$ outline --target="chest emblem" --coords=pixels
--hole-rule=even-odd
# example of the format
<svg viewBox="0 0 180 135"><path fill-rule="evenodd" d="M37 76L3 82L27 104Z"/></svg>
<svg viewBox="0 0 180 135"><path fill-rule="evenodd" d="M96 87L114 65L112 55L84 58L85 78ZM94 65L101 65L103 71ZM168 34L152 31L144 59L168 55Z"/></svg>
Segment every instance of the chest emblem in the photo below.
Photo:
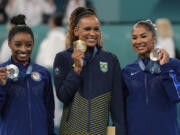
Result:
<svg viewBox="0 0 180 135"><path fill-rule="evenodd" d="M106 72L108 71L108 63L106 62L101 62L100 60L100 70L105 73Z"/></svg>
<svg viewBox="0 0 180 135"><path fill-rule="evenodd" d="M138 71L134 72L131 72L130 75L132 76L137 74L138 73L140 72Z"/></svg>
<svg viewBox="0 0 180 135"><path fill-rule="evenodd" d="M41 77L40 73L36 72L32 72L31 74L31 78L35 81L41 81Z"/></svg>

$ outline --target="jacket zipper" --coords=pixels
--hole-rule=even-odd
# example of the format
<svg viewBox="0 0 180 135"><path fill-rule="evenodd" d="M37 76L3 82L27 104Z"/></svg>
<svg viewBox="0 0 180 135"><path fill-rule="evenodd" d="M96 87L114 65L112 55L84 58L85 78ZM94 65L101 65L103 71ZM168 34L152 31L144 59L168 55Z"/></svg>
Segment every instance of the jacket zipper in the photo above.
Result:
<svg viewBox="0 0 180 135"><path fill-rule="evenodd" d="M71 113L72 104L71 102L68 108L68 111L66 121L68 121Z"/></svg>
<svg viewBox="0 0 180 135"><path fill-rule="evenodd" d="M149 102L148 92L147 85L147 73L145 73L145 101L147 105Z"/></svg>
<svg viewBox="0 0 180 135"><path fill-rule="evenodd" d="M30 135L34 135L32 133L32 122L31 109L31 100L30 93L30 89L29 85L28 80L26 80L28 92L28 102L29 112L29 116L30 124L29 122L30 131Z"/></svg>
<svg viewBox="0 0 180 135"><path fill-rule="evenodd" d="M89 91L88 104L89 105L88 108L88 133L92 132L90 130L91 122L90 124L90 120L91 114L90 116L91 111L90 113L91 107L90 94L91 87L91 83L90 79L91 77L91 73L89 76ZM90 70L89 68L88 70Z"/></svg>

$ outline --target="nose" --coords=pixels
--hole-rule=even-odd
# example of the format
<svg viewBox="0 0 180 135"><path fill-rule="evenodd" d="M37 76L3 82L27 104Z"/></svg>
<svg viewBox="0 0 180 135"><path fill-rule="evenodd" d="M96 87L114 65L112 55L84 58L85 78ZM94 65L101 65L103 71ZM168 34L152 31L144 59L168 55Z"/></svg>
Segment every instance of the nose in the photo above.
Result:
<svg viewBox="0 0 180 135"><path fill-rule="evenodd" d="M22 45L20 49L23 53L24 51L25 53L26 49L25 45Z"/></svg>
<svg viewBox="0 0 180 135"><path fill-rule="evenodd" d="M136 40L136 44L140 44L142 42L141 38L137 38Z"/></svg>
<svg viewBox="0 0 180 135"><path fill-rule="evenodd" d="M93 30L91 30L90 33L90 35L95 35L95 31Z"/></svg>

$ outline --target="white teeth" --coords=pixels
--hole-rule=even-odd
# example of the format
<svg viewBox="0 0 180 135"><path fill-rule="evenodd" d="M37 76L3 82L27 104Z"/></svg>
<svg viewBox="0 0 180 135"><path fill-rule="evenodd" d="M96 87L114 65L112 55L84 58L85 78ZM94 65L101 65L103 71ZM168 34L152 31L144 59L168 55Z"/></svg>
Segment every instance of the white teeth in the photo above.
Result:
<svg viewBox="0 0 180 135"><path fill-rule="evenodd" d="M93 38L87 40L91 41L94 41L96 39L91 39Z"/></svg>
<svg viewBox="0 0 180 135"><path fill-rule="evenodd" d="M145 47L136 47L139 49L143 49Z"/></svg>
<svg viewBox="0 0 180 135"><path fill-rule="evenodd" d="M26 54L19 54L20 57L26 57L28 55Z"/></svg>
<svg viewBox="0 0 180 135"><path fill-rule="evenodd" d="M142 49L146 46L142 45L137 45L136 48L141 49Z"/></svg>

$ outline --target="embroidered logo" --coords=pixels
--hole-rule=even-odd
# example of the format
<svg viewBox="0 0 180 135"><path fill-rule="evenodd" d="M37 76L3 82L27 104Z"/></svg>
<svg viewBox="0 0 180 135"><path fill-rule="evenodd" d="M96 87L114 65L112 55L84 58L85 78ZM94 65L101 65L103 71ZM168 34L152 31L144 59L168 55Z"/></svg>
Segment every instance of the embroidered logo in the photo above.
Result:
<svg viewBox="0 0 180 135"><path fill-rule="evenodd" d="M36 72L32 72L31 74L31 78L35 81L40 81L41 80L41 76L40 73Z"/></svg>
<svg viewBox="0 0 180 135"><path fill-rule="evenodd" d="M106 62L101 62L100 60L100 70L105 73L106 72L108 71L108 63Z"/></svg>
<svg viewBox="0 0 180 135"><path fill-rule="evenodd" d="M140 71L135 71L137 72L131 72L130 75L132 76L138 73Z"/></svg>
<svg viewBox="0 0 180 135"><path fill-rule="evenodd" d="M57 66L54 70L55 75L59 75L60 74L60 70Z"/></svg>

